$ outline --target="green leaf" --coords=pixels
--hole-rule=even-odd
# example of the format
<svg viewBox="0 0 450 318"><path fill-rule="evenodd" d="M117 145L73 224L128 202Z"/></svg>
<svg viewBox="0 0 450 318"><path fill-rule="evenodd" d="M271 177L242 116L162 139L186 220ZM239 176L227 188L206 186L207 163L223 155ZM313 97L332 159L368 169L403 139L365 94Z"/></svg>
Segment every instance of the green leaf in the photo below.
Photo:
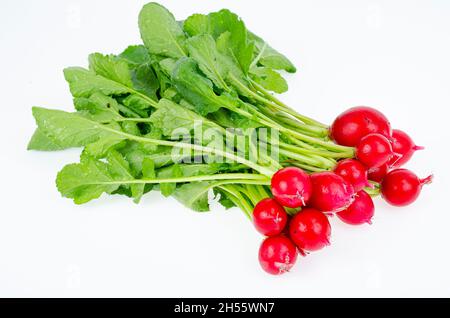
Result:
<svg viewBox="0 0 450 318"><path fill-rule="evenodd" d="M56 151L65 149L68 147L64 147L58 144L53 140L46 135L38 128L37 128L34 133L29 142L27 148L29 150L50 151Z"/></svg>
<svg viewBox="0 0 450 318"><path fill-rule="evenodd" d="M64 75L66 80L69 84L71 93L75 97L87 97L91 96L94 92L100 92L106 95L118 95L130 93L130 89L121 83L115 82L111 80L98 75L93 72L80 67L73 67L64 69Z"/></svg>
<svg viewBox="0 0 450 318"><path fill-rule="evenodd" d="M190 38L186 41L190 56L197 61L200 69L218 88L228 91L230 90L225 81L228 71L227 67L222 62L223 58L217 49L214 39L209 34L202 34Z"/></svg>
<svg viewBox="0 0 450 318"><path fill-rule="evenodd" d="M96 73L96 74L111 80L122 84L128 87L132 87L133 85L131 77L131 73L128 64L126 60L116 56L112 55L103 55L99 53L94 53L89 56L89 69Z"/></svg>
<svg viewBox="0 0 450 318"><path fill-rule="evenodd" d="M188 102L192 104L200 115L205 115L216 111L222 107L225 107L229 102L214 93L211 81L203 76L199 74L195 60L188 58L183 58L178 61L172 74L172 80L174 85L177 90Z"/></svg>
<svg viewBox="0 0 450 318"><path fill-rule="evenodd" d="M153 188L153 184L134 184L132 185L131 186L131 194L134 199L134 203L139 203L144 193L148 192L149 191ZM152 179L156 177L155 172L155 168L154 163L151 159L147 158L145 158L142 163L142 178L145 178Z"/></svg>
<svg viewBox="0 0 450 318"><path fill-rule="evenodd" d="M164 184L160 184L160 190L163 196L167 197L173 194L176 189L177 184L175 183L162 183ZM169 178L175 178L182 177L183 173L181 169L178 164L175 164L170 171L170 175L166 176Z"/></svg>
<svg viewBox="0 0 450 318"><path fill-rule="evenodd" d="M275 69L280 70L284 70L290 73L295 73L296 69L289 59L268 45L263 39L252 33L248 32L249 39L255 43L255 51L256 55L260 56L258 63L264 66Z"/></svg>
<svg viewBox="0 0 450 318"><path fill-rule="evenodd" d="M254 47L252 42L248 41L247 30L244 23L237 15L226 9L224 9L217 12L209 13L210 28L214 38L216 39L224 33L226 32L230 33L227 39L227 49L222 52L236 60L246 75L248 71L253 58Z"/></svg>
<svg viewBox="0 0 450 318"><path fill-rule="evenodd" d="M211 128L221 129L219 126L208 120L196 113L166 99L161 99L158 104L158 109L151 116L151 121L154 127L160 129L165 136L171 136L177 130L183 129L190 133L196 126L202 126L204 130Z"/></svg>
<svg viewBox="0 0 450 318"><path fill-rule="evenodd" d="M192 37L197 35L206 34L211 34L209 19L210 18L206 15L200 14L194 14L190 16L183 22L183 28L186 33L190 36Z"/></svg>
<svg viewBox="0 0 450 318"><path fill-rule="evenodd" d="M209 211L208 194L209 190L215 185L215 182L208 182L204 181L202 182L196 182L188 183L184 184L177 188L173 194L173 197L185 206L195 211L200 212L205 212Z"/></svg>
<svg viewBox="0 0 450 318"><path fill-rule="evenodd" d="M154 100L158 100L157 95L157 91L159 88L159 82L157 77L151 66L148 64L138 65L131 73L132 75L132 80L133 86L136 90L148 96Z"/></svg>
<svg viewBox="0 0 450 318"><path fill-rule="evenodd" d="M153 54L175 58L179 58L186 55L184 45L185 39L185 34L171 13L165 7L153 2L145 5L142 9L139 15L139 26L142 40L151 54Z"/></svg>
<svg viewBox="0 0 450 318"><path fill-rule="evenodd" d="M118 132L117 126L111 126L103 125L90 119L84 117L76 113L70 113L58 110L53 110L37 107L33 107L32 112L38 126L42 133L43 133L56 143L62 147L68 148L71 147L79 147L88 145L104 138L116 138L117 142L126 139L116 132Z"/></svg>
<svg viewBox="0 0 450 318"><path fill-rule="evenodd" d="M262 127L263 125L254 120L240 115L227 109L222 108L215 112L208 115L208 118L212 119L216 123L223 127L228 128L242 128L240 129L255 128Z"/></svg>
<svg viewBox="0 0 450 318"><path fill-rule="evenodd" d="M149 53L147 49L144 45L133 45L128 47L119 55L119 56L125 59L130 64L132 64L136 66L143 64L150 63L151 59Z"/></svg>
<svg viewBox="0 0 450 318"><path fill-rule="evenodd" d="M108 122L123 119L119 112L120 107L116 100L99 92L95 92L89 97L79 97L74 99L74 105L76 110L80 112L84 116L90 119L100 122Z"/></svg>
<svg viewBox="0 0 450 318"><path fill-rule="evenodd" d="M250 70L252 79L253 79L265 88L271 91L278 93L282 93L288 91L288 86L286 80L277 72L270 68L266 67L255 67Z"/></svg>
<svg viewBox="0 0 450 318"><path fill-rule="evenodd" d="M214 194L215 196L219 196L219 203L227 209L228 209L232 208L236 206L234 202L233 201L229 199L229 194L224 191L219 190L216 188L214 188Z"/></svg>
<svg viewBox="0 0 450 318"><path fill-rule="evenodd" d="M76 204L82 204L94 199L98 198L104 193L111 193L119 188L119 184L111 184L114 180L108 169L108 165L105 163L86 156L81 163L67 165L58 173L56 181L57 187L60 193L65 197L73 199Z"/></svg>

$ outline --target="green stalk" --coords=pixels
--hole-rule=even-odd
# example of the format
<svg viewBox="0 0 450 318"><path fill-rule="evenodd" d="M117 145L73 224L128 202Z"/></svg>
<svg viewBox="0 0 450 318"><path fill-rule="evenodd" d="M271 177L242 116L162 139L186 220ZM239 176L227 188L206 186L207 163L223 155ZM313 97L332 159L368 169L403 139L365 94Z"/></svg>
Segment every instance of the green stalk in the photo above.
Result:
<svg viewBox="0 0 450 318"><path fill-rule="evenodd" d="M257 91L264 95L263 97L255 93L255 95L262 97L266 104L269 100L269 104L280 110L285 112L307 124L311 124L311 125L323 128L328 129L328 126L313 119L298 113L294 110L279 100L271 94L263 87L259 84L252 80L251 79L251 84L255 87Z"/></svg>
<svg viewBox="0 0 450 318"><path fill-rule="evenodd" d="M230 183L244 184L248 184L246 183L253 184L266 185L270 184L270 179L265 176L256 174L248 173L229 173L225 174L205 175L196 176L173 178L165 178L161 179L155 178L150 179L146 178L142 179L122 180L118 180L101 182L95 182L95 184L103 184L107 185L120 184L150 184L173 183L183 183L190 182L209 181L228 180L233 181Z"/></svg>
<svg viewBox="0 0 450 318"><path fill-rule="evenodd" d="M174 147L182 148L207 153L211 153L217 155L222 156L233 161L243 164L266 176L270 177L274 174L276 170L264 167L257 164L239 156L230 153L222 150L194 144L188 143L171 141L155 139L144 137L142 137L119 131L103 125L101 125L103 129L115 134L125 137L126 139L133 140L140 142L153 144L158 145Z"/></svg>

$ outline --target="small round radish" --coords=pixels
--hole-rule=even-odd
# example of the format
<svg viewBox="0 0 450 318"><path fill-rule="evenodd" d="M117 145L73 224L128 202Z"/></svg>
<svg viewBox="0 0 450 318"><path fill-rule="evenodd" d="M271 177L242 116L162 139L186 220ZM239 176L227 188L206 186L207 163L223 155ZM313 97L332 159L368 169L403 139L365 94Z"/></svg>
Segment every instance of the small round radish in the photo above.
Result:
<svg viewBox="0 0 450 318"><path fill-rule="evenodd" d="M290 237L301 251L310 251L310 252L319 250L326 246L330 245L331 227L326 215L316 209L310 208L305 208L294 216L291 221L289 229Z"/></svg>
<svg viewBox="0 0 450 318"><path fill-rule="evenodd" d="M262 243L259 250L259 260L260 264L264 271L270 274L275 275L279 275L288 272L292 268L296 261L297 257L297 249L294 243L288 238L282 235L278 235L280 236L275 236L266 238Z"/></svg>
<svg viewBox="0 0 450 318"><path fill-rule="evenodd" d="M338 144L352 147L357 146L361 139L365 136L372 133L378 133L388 138L391 136L391 125L385 116L377 110L370 107L360 106L351 108L339 115L335 120L331 127L331 136Z"/></svg>
<svg viewBox="0 0 450 318"><path fill-rule="evenodd" d="M384 178L389 171L389 165L387 164L385 164L379 167L372 168L368 170L368 179L376 182L381 183Z"/></svg>
<svg viewBox="0 0 450 318"><path fill-rule="evenodd" d="M334 170L335 173L340 176L346 181L353 186L355 193L361 190L367 186L371 186L368 180L367 168L363 164L356 160L352 159L344 159L346 160L339 161L337 165Z"/></svg>
<svg viewBox="0 0 450 318"><path fill-rule="evenodd" d="M297 208L306 205L311 197L312 188L309 175L301 169L296 167L289 167L278 170L273 176L271 180L271 190L274 197L281 205L292 208Z"/></svg>
<svg viewBox="0 0 450 318"><path fill-rule="evenodd" d="M389 164L392 168L396 168L400 167L409 161L413 155L415 151L424 149L423 147L415 145L414 141L412 140L410 136L401 130L395 129L392 133L392 137L391 142L394 154L394 155L389 162Z"/></svg>
<svg viewBox="0 0 450 318"><path fill-rule="evenodd" d="M371 197L364 191L359 191L356 195L355 200L347 209L336 214L342 221L348 224L354 225L358 225L366 223L371 224L371 220L374 214L375 209L373 201Z"/></svg>
<svg viewBox="0 0 450 318"><path fill-rule="evenodd" d="M340 211L348 207L352 202L354 198L354 188L340 176L332 172L321 172L317 173L313 173L310 178L312 183L313 194L308 205L322 212L329 212L331 213Z"/></svg>
<svg viewBox="0 0 450 318"><path fill-rule="evenodd" d="M356 158L370 169L372 168L379 167L386 163L392 158L393 154L392 146L387 138L380 134L370 134L362 138L356 149Z"/></svg>
<svg viewBox="0 0 450 318"><path fill-rule="evenodd" d="M260 201L255 207L253 211L253 221L254 225L258 232L266 236L272 236L280 234L282 232L286 225L288 217L284 209L278 202L271 198L267 198Z"/></svg>
<svg viewBox="0 0 450 318"><path fill-rule="evenodd" d="M390 204L394 206L399 206L399 207L408 205L414 202L420 194L423 185L431 183L433 178L432 175L424 179L419 179L416 174L406 169L398 169L390 172L386 175L381 184L381 193L383 198Z"/></svg>

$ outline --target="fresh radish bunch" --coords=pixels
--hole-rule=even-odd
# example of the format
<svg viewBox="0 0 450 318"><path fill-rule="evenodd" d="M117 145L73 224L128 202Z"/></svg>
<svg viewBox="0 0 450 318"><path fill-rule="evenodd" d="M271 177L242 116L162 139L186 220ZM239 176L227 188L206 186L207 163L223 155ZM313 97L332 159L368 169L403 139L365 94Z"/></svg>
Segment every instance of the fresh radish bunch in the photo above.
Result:
<svg viewBox="0 0 450 318"><path fill-rule="evenodd" d="M389 167L396 168L400 167L409 161L413 155L415 151L422 150L425 148L416 145L409 135L402 131L395 128L392 133L391 143L393 149L394 155L389 162Z"/></svg>
<svg viewBox="0 0 450 318"><path fill-rule="evenodd" d="M380 112L374 108L362 106L358 106L349 109L338 116L333 123L331 127L331 136L338 144L353 147L358 145L362 138L371 133L377 133L389 138L391 137L391 126L387 118Z"/></svg>
<svg viewBox="0 0 450 318"><path fill-rule="evenodd" d="M262 243L259 250L259 260L260 264L264 271L270 274L275 275L279 275L283 274L287 272L292 268L295 263L297 259L297 249L293 242L288 238L282 235L278 235L280 236L275 236L266 238Z"/></svg>
<svg viewBox="0 0 450 318"><path fill-rule="evenodd" d="M354 190L351 184L347 183L342 177L332 172L322 172L318 173L312 173L311 178L313 192L309 206L314 208L322 212L337 212L347 208L352 202L354 198Z"/></svg>
<svg viewBox="0 0 450 318"><path fill-rule="evenodd" d="M429 176L423 179L419 179L416 174L406 169L398 169L390 172L386 175L381 184L381 193L383 197L389 204L400 207L409 205L415 201L419 196L423 186L432 182L433 176Z"/></svg>
<svg viewBox="0 0 450 318"><path fill-rule="evenodd" d="M287 167L276 172L273 176L271 182L271 188L273 196L281 205L291 208L298 208L306 205L310 199L312 191L311 181L309 175L300 168L292 167Z"/></svg>
<svg viewBox="0 0 450 318"><path fill-rule="evenodd" d="M366 136L362 138L357 147L356 152L356 158L364 164L369 168L374 168L379 167L387 163L394 155L390 141L384 136L380 134L374 133Z"/></svg>
<svg viewBox="0 0 450 318"><path fill-rule="evenodd" d="M346 181L353 186L355 193L361 190L365 187L369 187L371 186L368 180L368 175L367 168L360 162L356 160L352 159L344 159L346 160L339 161L337 165L334 170L335 173L340 176Z"/></svg>
<svg viewBox="0 0 450 318"><path fill-rule="evenodd" d="M359 191L356 195L354 202L345 210L337 213L336 215L344 222L348 224L354 225L358 225L366 223L371 224L371 220L374 214L375 209L373 201L371 197L364 191Z"/></svg>
<svg viewBox="0 0 450 318"><path fill-rule="evenodd" d="M315 209L309 208L305 208L294 216L290 222L289 231L290 237L301 251L306 252L304 251L310 252L319 250L326 246L330 245L331 227L327 217L321 212Z"/></svg>
<svg viewBox="0 0 450 318"><path fill-rule="evenodd" d="M280 234L282 232L286 225L288 218L286 211L284 209L278 202L271 198L267 198L260 201L255 207L253 213L253 221L256 229L262 234L266 236L272 236Z"/></svg>
<svg viewBox="0 0 450 318"><path fill-rule="evenodd" d="M266 198L257 203L253 211L253 222L257 230L267 237L260 246L259 259L262 269L271 274L278 275L289 271L296 261L298 252L303 256L330 245L331 227L327 216L335 214L343 222L352 225L372 224L375 208L371 195L381 194L386 201L395 206L404 206L413 203L419 196L423 186L432 181L432 176L420 180L412 171L404 169L390 170L404 164L410 160L414 152L423 148L416 145L406 133L398 129L392 130L389 122L383 114L372 108L363 106L351 108L337 117L330 130L331 137L340 145L354 147L354 158L348 158L338 161L333 171L314 172L309 174L297 167L285 167L276 172L271 178L271 191L274 198ZM369 180L379 184L374 185ZM300 211L294 210L301 207Z"/></svg>

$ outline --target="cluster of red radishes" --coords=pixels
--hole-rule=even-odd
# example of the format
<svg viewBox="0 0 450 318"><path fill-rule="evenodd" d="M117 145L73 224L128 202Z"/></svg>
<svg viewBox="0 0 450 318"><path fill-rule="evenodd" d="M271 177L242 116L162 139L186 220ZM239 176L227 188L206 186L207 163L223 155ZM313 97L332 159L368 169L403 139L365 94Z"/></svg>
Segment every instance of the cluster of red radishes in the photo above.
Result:
<svg viewBox="0 0 450 318"><path fill-rule="evenodd" d="M271 185L273 197L262 200L254 207L253 220L256 230L268 237L262 242L259 252L259 260L263 269L270 274L278 275L289 271L295 263L298 253L305 255L309 252L317 251L330 244L331 228L327 215L336 215L345 223L357 225L371 222L375 209L371 196L364 191L365 187L373 188L378 182L382 197L389 203L395 206L405 206L415 201L419 195L423 185L431 182L432 176L420 180L413 172L406 169L397 169L410 159L415 151L423 148L416 146L407 134L399 130L392 130L389 122L383 114L371 107L353 107L337 117L330 129L331 138L338 144L355 148L355 159L346 159L339 161L333 172L329 171L316 173L309 175L298 167L288 167L280 170L272 176ZM299 213L292 209L302 209Z"/></svg>

